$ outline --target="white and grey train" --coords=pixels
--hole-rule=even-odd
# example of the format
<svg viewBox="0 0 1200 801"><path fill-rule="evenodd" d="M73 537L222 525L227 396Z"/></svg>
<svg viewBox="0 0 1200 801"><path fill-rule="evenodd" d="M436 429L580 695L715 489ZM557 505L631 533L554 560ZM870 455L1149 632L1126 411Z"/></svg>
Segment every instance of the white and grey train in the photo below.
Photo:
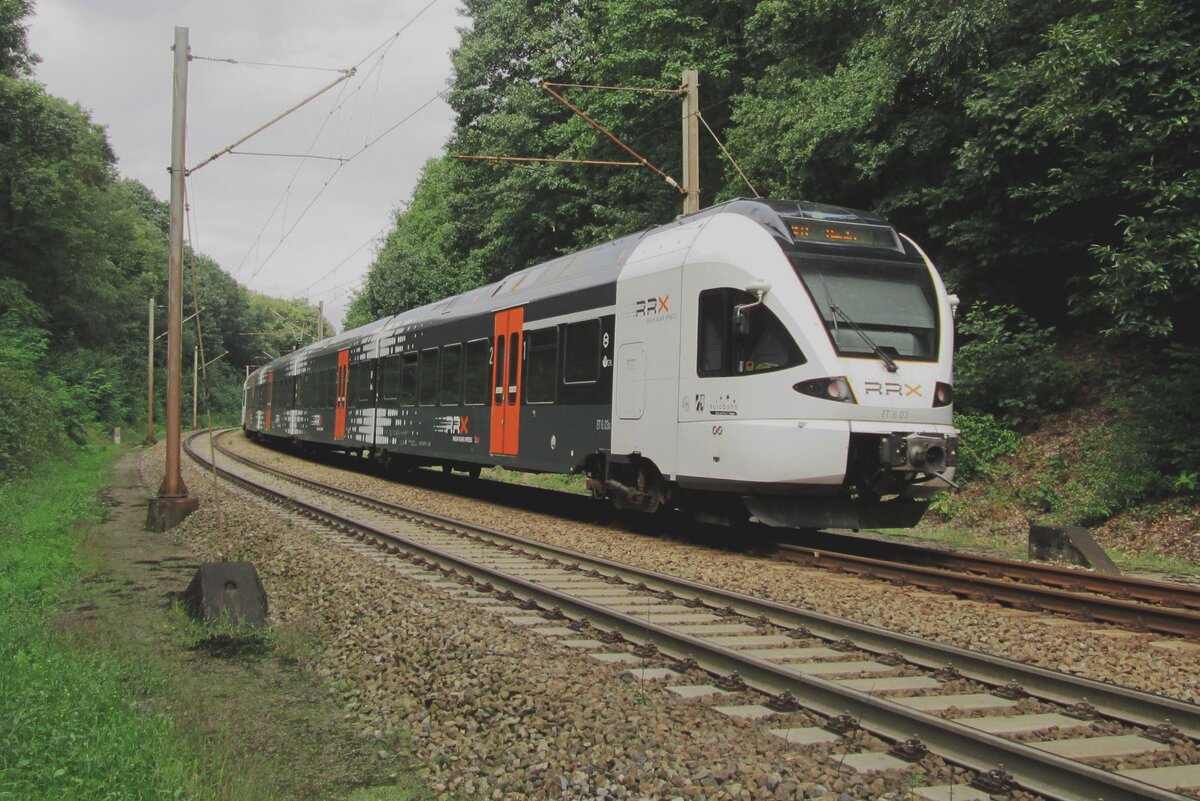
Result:
<svg viewBox="0 0 1200 801"><path fill-rule="evenodd" d="M400 469L429 464L477 475L482 466L586 475L593 494L623 507L651 512L668 506L726 520L751 516L766 524L799 528L915 526L932 495L954 485L957 437L952 418L953 301L930 260L915 243L872 214L812 203L735 200L618 240L513 273L498 282L334 336L277 359L248 376L244 388L243 425L248 435L365 454Z"/></svg>

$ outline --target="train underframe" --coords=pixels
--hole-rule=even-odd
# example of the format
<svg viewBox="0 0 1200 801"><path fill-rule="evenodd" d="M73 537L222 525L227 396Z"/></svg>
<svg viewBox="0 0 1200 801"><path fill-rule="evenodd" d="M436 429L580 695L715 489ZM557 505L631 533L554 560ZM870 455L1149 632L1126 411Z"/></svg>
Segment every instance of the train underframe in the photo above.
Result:
<svg viewBox="0 0 1200 801"><path fill-rule="evenodd" d="M653 513L664 507L681 509L702 521L733 525L752 518L768 526L804 529L839 528L906 528L916 526L928 509L928 495L954 482L943 474L956 463L956 440L936 434L904 433L892 435L858 434L851 437L845 479L840 487L780 483L769 485L729 482L667 481L651 460L635 455L596 454L586 461L582 471L588 475L588 488L596 499L608 499L618 508Z"/></svg>
<svg viewBox="0 0 1200 801"><path fill-rule="evenodd" d="M909 434L896 436L854 435L849 452L846 478L840 487L786 484L760 485L724 481L701 484L666 480L653 461L638 454L595 453L586 458L576 471L587 476L587 487L595 499L611 502L615 508L653 514L663 509L678 509L705 523L736 525L753 519L767 526L802 529L908 528L917 525L929 507L927 497L939 483L953 484L939 473L954 464L956 441L932 435ZM367 446L312 442L293 437L281 437L247 429L245 433L252 439L287 446L305 453L340 452L372 460L389 472L400 476L420 467L440 467L445 473L460 472L477 479L485 464L448 459L419 457Z"/></svg>

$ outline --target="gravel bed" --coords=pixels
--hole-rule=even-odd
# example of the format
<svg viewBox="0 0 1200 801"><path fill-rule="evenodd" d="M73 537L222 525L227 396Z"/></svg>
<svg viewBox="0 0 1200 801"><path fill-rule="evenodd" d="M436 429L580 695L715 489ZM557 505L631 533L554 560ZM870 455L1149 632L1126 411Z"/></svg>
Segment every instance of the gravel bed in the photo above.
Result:
<svg viewBox="0 0 1200 801"><path fill-rule="evenodd" d="M235 433L224 440L235 451L301 475L431 512L563 547L748 594L1024 662L1194 702L1200 702L1200 650L1170 650L1149 645L1165 636L1128 632L1112 627L1008 610L996 604L957 600L952 596L937 594L695 545L660 540L614 528L566 521L321 465L258 445Z"/></svg>
<svg viewBox="0 0 1200 801"><path fill-rule="evenodd" d="M363 736L379 739L381 759L411 759L437 798L540 799L826 799L840 801L904 797L910 785L948 782L951 772L940 760L928 756L909 771L862 776L840 762L843 749L797 748L765 733L777 723L728 720L697 701L685 701L526 630L507 624L382 564L344 538L326 537L301 520L290 520L230 489L215 490L211 478L185 460L185 479L201 508L170 532L208 559L254 561L266 586L274 622L298 624L323 639L326 648L311 667L341 695L348 719L361 724ZM156 486L162 473L162 445L145 453L141 467L148 486ZM883 742L861 732L856 743L866 750L884 750ZM781 726L812 723L804 712L778 718Z"/></svg>

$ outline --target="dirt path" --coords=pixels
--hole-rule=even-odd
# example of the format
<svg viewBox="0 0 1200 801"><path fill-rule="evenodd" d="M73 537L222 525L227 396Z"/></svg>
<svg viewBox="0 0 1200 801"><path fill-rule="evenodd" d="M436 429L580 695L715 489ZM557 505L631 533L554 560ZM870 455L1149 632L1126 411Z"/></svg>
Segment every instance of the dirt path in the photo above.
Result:
<svg viewBox="0 0 1200 801"><path fill-rule="evenodd" d="M299 668L295 657L321 647L301 630L277 631L232 655L217 655L203 645L203 633L189 623L174 603L197 569L198 559L177 537L143 530L150 491L141 484L138 471L139 451L130 449L116 461L107 498L111 505L105 521L87 530L81 555L85 571L74 610L62 616L61 624L87 648L108 648L128 657L142 671L130 681L150 712L165 714L176 722L182 735L211 767L211 783L218 797L233 799L351 799L355 801L420 798L395 754L398 744L383 741L372 732L356 731L320 678Z"/></svg>

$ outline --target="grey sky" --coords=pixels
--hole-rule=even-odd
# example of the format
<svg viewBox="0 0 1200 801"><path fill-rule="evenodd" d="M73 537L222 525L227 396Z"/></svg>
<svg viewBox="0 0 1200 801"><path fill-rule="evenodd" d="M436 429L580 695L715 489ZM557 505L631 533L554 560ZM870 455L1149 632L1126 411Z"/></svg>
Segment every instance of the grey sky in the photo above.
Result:
<svg viewBox="0 0 1200 801"><path fill-rule="evenodd" d="M244 145L238 150L346 158L358 152L350 162L230 154L196 172L189 180L193 243L244 284L267 294L325 300L327 315L338 325L350 296L375 255L374 239L388 228L394 208L409 197L424 160L441 152L451 128L451 110L439 99L363 151L364 146L445 89L450 72L449 52L458 42L457 28L468 25L455 0L437 0L413 22L431 0L342 0L103 0L40 0L29 26L31 48L44 59L35 74L51 93L79 103L107 128L122 175L142 181L161 198L167 199L171 105L172 45L175 25L189 27L192 56L342 69L359 64L356 76ZM259 67L193 60L190 75L188 165L194 165L338 77L336 72ZM388 47L388 38L411 20L411 24Z"/></svg>

